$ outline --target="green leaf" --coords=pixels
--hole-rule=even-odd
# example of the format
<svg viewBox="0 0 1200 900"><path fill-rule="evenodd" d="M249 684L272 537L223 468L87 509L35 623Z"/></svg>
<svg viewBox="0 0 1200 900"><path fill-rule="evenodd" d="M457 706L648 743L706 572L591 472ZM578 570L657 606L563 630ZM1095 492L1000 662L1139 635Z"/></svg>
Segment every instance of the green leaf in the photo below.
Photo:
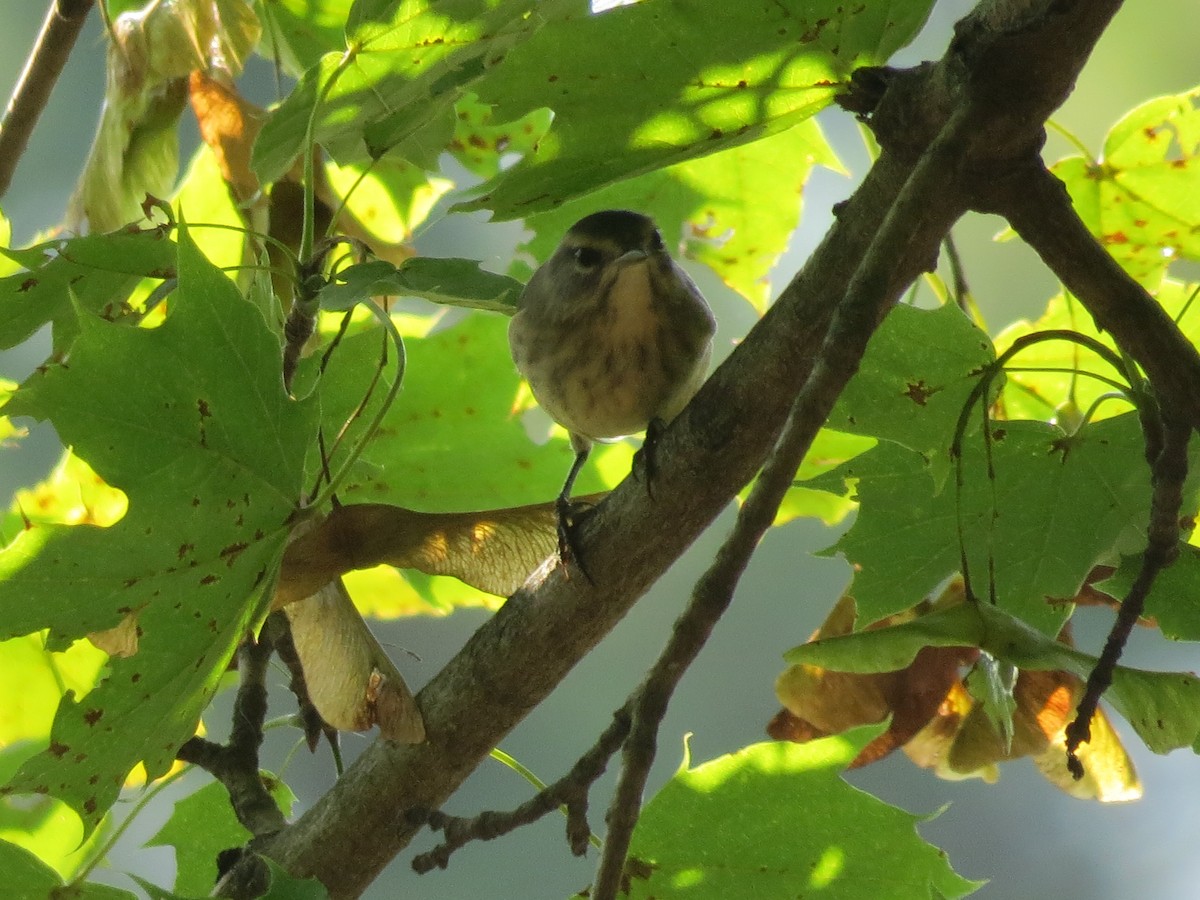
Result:
<svg viewBox="0 0 1200 900"><path fill-rule="evenodd" d="M417 297L441 304L513 314L523 285L509 276L492 273L482 269L476 260L414 257L398 267L380 259L353 265L339 271L331 283L320 292L322 308L329 310L345 310L374 296Z"/></svg>
<svg viewBox="0 0 1200 900"><path fill-rule="evenodd" d="M62 438L108 482L127 491L130 510L111 528L38 526L23 532L0 556L0 619L5 637L48 629L50 648L122 624L136 627L137 650L131 657L111 659L109 677L86 696L60 704L48 750L27 763L4 791L49 792L69 802L91 830L114 800L125 775L141 760L152 779L170 768L176 748L190 736L235 647L260 618L303 484L303 459L315 433L317 404L290 400L282 390L279 346L260 314L220 271L211 266L181 229L178 264L179 285L165 323L155 329L122 328L80 312L80 334L67 365L50 366L31 377L9 403L8 411L50 420Z"/></svg>
<svg viewBox="0 0 1200 900"><path fill-rule="evenodd" d="M784 250L800 219L802 191L815 165L839 166L816 121L811 119L781 134L612 184L549 211L531 216L526 223L535 233L521 248L538 260L545 260L571 225L582 216L602 208L627 208L651 212L668 246L680 247L683 254L707 265L761 311L769 300L771 289L768 274Z"/></svg>
<svg viewBox="0 0 1200 900"><path fill-rule="evenodd" d="M4 885L7 896L28 898L57 897L85 900L134 900L135 894L105 885L86 883L67 887L59 876L30 852L11 843L0 841L0 869L4 874Z"/></svg>
<svg viewBox="0 0 1200 900"><path fill-rule="evenodd" d="M873 726L800 745L784 742L758 744L679 773L646 805L636 828L630 850L630 898L687 897L697 900L795 896L877 897L882 884L889 898L962 897L979 886L953 873L942 851L920 839L914 827L923 819L888 805L844 783L839 773L881 729Z"/></svg>
<svg viewBox="0 0 1200 900"><path fill-rule="evenodd" d="M369 230L372 236L390 246L410 241L415 230L426 221L438 200L454 186L447 178L432 176L423 169L392 155L364 166L339 167L331 163L325 168L330 182L338 196L343 197L348 211ZM375 253L386 258L387 247L371 241Z"/></svg>
<svg viewBox="0 0 1200 900"><path fill-rule="evenodd" d="M996 360L990 339L953 304L946 304L929 311L901 305L891 311L871 341L859 369L839 399L828 421L829 428L895 442L930 459L939 482L947 473L948 453L960 414L986 366Z"/></svg>
<svg viewBox="0 0 1200 900"><path fill-rule="evenodd" d="M0 447L10 446L12 442L25 436L26 430L14 425L7 415L0 415ZM0 377L0 409L2 409L17 386L15 382Z"/></svg>
<svg viewBox="0 0 1200 900"><path fill-rule="evenodd" d="M837 671L863 673L892 671L907 667L923 647L975 646L1022 669L1045 671L1064 670L1086 680L1097 659L1056 641L990 604L968 602L894 626L810 642L785 653L788 663L813 665ZM1131 724L1150 750L1160 754L1184 747L1196 747L1200 741L1200 679L1190 673L1161 673L1117 666L1112 686L1104 696Z"/></svg>
<svg viewBox="0 0 1200 900"><path fill-rule="evenodd" d="M316 878L296 878L272 860L264 856L264 860L271 874L271 882L267 893L263 895L262 900L328 900L329 894L324 885Z"/></svg>
<svg viewBox="0 0 1200 900"><path fill-rule="evenodd" d="M1190 544L1180 544L1179 556L1174 563L1159 573L1147 598L1144 614L1154 619L1163 635L1174 640L1200 641L1200 605L1194 601L1200 581L1200 548ZM1112 576L1092 585L1118 600L1125 597L1132 585L1142 565L1142 555L1126 555Z"/></svg>
<svg viewBox="0 0 1200 900"><path fill-rule="evenodd" d="M167 279L175 276L176 247L162 229L153 228L52 241L22 250L0 250L6 256L22 265L26 270L0 280L0 348L10 348L22 343L43 325L53 322L55 349L64 350L77 332L73 302L81 308L108 318L116 318L123 312L130 293L142 278Z"/></svg>
<svg viewBox="0 0 1200 900"><path fill-rule="evenodd" d="M541 445L531 440L520 416L513 411L521 383L507 348L507 317L475 312L456 325L420 338L405 338L408 357L404 387L341 494L344 502L385 502L424 511L462 511L504 507L551 500L557 494L573 457L563 431ZM577 494L606 489L628 474L631 454L626 443L599 448L579 478ZM357 364L360 380L379 358L379 337L374 331L344 342L332 359L343 353L346 366L360 353L368 362ZM348 397L362 397L362 389L349 388Z"/></svg>
<svg viewBox="0 0 1200 900"><path fill-rule="evenodd" d="M456 125L452 141L448 149L465 168L483 178L494 177L500 173L502 160L513 154L523 155L535 149L538 142L549 129L553 117L548 109L537 109L514 121L508 122L498 121L491 106L479 102L475 95L468 93L456 105Z"/></svg>
<svg viewBox="0 0 1200 900"><path fill-rule="evenodd" d="M345 48L345 26L353 0L274 0L261 5L264 26L262 55L279 61L285 72L297 79L324 55Z"/></svg>
<svg viewBox="0 0 1200 900"><path fill-rule="evenodd" d="M523 217L628 177L755 141L800 123L827 105L855 67L881 63L914 35L927 16L929 5L921 2L876 3L847 6L832 0L805 0L787 5L764 1L733 3L717 0L651 0L591 16L586 3L576 3L574 12L543 24L472 88L483 102L496 104L495 116L511 120L543 106L555 111L554 127L532 153L462 209L488 208L504 219ZM613 47L622 48L618 65L612 59Z"/></svg>
<svg viewBox="0 0 1200 900"><path fill-rule="evenodd" d="M389 5L384 21L376 15L360 18L347 37L347 50L328 53L308 69L297 86L266 122L255 144L253 167L262 183L274 182L302 151L310 119L316 109L315 138L341 165L381 156L384 151L418 136L427 129L444 130L447 141L454 126L454 106L490 60L501 58L510 46L536 27L557 4L530 0L413 0Z"/></svg>
<svg viewBox="0 0 1200 900"><path fill-rule="evenodd" d="M1103 395L1116 391L1113 385L1092 375L1124 383L1122 377L1106 362L1086 348L1070 341L1055 340L1037 343L1025 349L1010 361L1003 401L1007 415L1012 418L1049 418L1056 415L1065 400L1085 411ZM1043 315L1033 322L1021 319L1007 328L996 337L996 349L1002 353L1020 337L1042 330L1063 329L1077 332L1115 350L1115 344L1109 334L1098 329L1093 318L1082 305L1069 294L1058 294L1050 300ZM1159 288L1155 298L1167 314L1174 318L1188 340L1200 345L1200 302L1196 302L1200 284L1165 280ZM1127 402L1106 402L1093 414L1093 418L1115 415L1128 409Z"/></svg>
<svg viewBox="0 0 1200 900"><path fill-rule="evenodd" d="M1200 109L1200 88L1158 98L1138 106L1115 124L1106 137L1101 161L1095 162L1078 155L1055 163L1051 170L1065 183L1078 213L1092 232L1127 271L1153 291L1157 287L1173 258L1200 259Z"/></svg>
<svg viewBox="0 0 1200 900"><path fill-rule="evenodd" d="M244 845L252 836L238 821L231 807L228 792L220 783L211 782L176 803L170 818L148 842L146 846L170 846L174 848L177 874L173 890L184 895L206 896L217 881L217 856L223 850ZM262 773L285 815L289 815L295 798L285 784L269 773Z"/></svg>
<svg viewBox="0 0 1200 900"><path fill-rule="evenodd" d="M1095 564L1113 558L1122 547L1141 544L1151 488L1136 416L1129 414L1095 423L1070 438L1046 423L1020 421L995 423L992 450L995 482L990 481L980 436L967 441L964 447L964 482L960 497L953 480L939 488L922 456L888 441L805 485L841 493L852 482L861 506L853 526L828 552L841 551L856 568L851 592L859 605L859 627L913 606L961 568L958 529L960 515L975 595L988 599L988 567L994 565L997 603L1037 628L1054 635L1070 611L1069 604L1050 605L1046 598L1072 598Z"/></svg>

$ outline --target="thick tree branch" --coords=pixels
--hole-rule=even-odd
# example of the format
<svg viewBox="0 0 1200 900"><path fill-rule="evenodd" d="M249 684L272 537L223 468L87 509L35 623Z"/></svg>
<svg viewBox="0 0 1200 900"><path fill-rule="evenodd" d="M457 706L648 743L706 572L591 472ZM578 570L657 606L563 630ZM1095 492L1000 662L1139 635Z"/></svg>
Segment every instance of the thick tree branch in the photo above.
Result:
<svg viewBox="0 0 1200 900"><path fill-rule="evenodd" d="M36 43L29 57L0 124L0 197L4 196L38 119L65 64L93 4L92 0L51 0L51 4Z"/></svg>
<svg viewBox="0 0 1200 900"><path fill-rule="evenodd" d="M546 697L564 676L617 622L752 477L774 441L789 402L804 381L835 305L906 172L903 164L884 160L873 169L814 258L764 319L661 438L655 503L650 501L642 484L627 480L582 524L579 536L597 584L549 571L517 593L418 695L427 730L427 743L404 747L376 741L347 771L344 777L297 824L266 843L262 848L296 874L317 875L338 897L356 897L417 830L401 815L407 807L438 808L515 724ZM922 263L897 263L893 280L897 293L919 273Z"/></svg>
<svg viewBox="0 0 1200 900"><path fill-rule="evenodd" d="M503 736L521 720L610 629L751 478L773 444L826 334L832 314L854 278L857 302L827 347L833 358L803 395L805 421L820 422L857 363L861 343L891 303L934 260L937 245L968 200L953 181L920 176L935 192L923 201L932 208L911 219L911 196L895 211L895 200L931 143L941 134L927 172L945 163L965 179L1014 166L1040 144L1045 116L1062 101L1118 3L1114 1L988 2L960 28L952 50L942 62L892 78L873 121L885 150L814 255L773 307L662 437L655 500L649 500L642 485L625 481L581 527L579 538L597 584L549 570L522 589L418 695L429 737L422 745L399 746L379 740L360 757L336 786L293 826L263 842L261 847L296 875L316 875L336 897L356 897L416 831L401 813L409 807L438 808ZM883 222L890 213L893 225L911 222L915 232L903 236ZM879 233L878 250L859 268ZM842 349L840 341L851 336L855 345Z"/></svg>

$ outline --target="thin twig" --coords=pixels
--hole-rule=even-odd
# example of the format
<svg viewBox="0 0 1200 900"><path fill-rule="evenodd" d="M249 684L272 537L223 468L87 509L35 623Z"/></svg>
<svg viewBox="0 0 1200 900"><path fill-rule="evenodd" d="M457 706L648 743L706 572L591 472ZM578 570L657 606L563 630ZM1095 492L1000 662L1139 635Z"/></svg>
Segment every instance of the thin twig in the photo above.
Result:
<svg viewBox="0 0 1200 900"><path fill-rule="evenodd" d="M1161 450L1152 467L1153 492L1147 545L1139 572L1123 600L1100 657L1090 673L1074 719L1066 730L1067 761L1069 770L1077 780L1084 776L1084 768L1077 755L1079 745L1091 739L1090 724L1102 695L1112 683L1114 671L1134 626L1140 618L1147 598L1159 573L1174 561L1179 551L1179 516L1188 469L1187 451L1192 429L1187 422L1174 418L1164 418Z"/></svg>
<svg viewBox="0 0 1200 900"><path fill-rule="evenodd" d="M323 734L334 751L335 757L339 755L339 732L323 720L310 698L303 668L292 637L290 621L282 611L277 611L269 616L264 628L280 660L290 673L289 688L296 698L298 708L297 715L310 752L315 752Z"/></svg>
<svg viewBox="0 0 1200 900"><path fill-rule="evenodd" d="M414 858L412 868L419 873L446 867L452 853L471 841L494 839L535 821L557 808L562 808L566 816L568 842L574 856L582 856L586 851L591 834L587 820L588 792L606 769L609 760L621 747L629 732L630 724L629 708L627 704L614 714L613 720L597 740L564 777L540 791L531 799L510 812L487 811L470 818L452 817L438 811L414 809L407 810L406 819L411 824L424 824L445 834L445 840L432 850Z"/></svg>
<svg viewBox="0 0 1200 900"><path fill-rule="evenodd" d="M239 651L239 672L241 683L235 700L229 743L223 746L199 737L190 738L177 752L177 759L201 767L225 786L238 821L255 836L278 832L286 826L286 820L260 777L258 752L263 739L263 726L267 710L267 690L265 681L269 659L273 648L269 640L264 636L259 642L248 636Z"/></svg>
<svg viewBox="0 0 1200 900"><path fill-rule="evenodd" d="M0 123L0 198L5 195L34 128L66 63L93 4L93 0L52 0L41 30Z"/></svg>

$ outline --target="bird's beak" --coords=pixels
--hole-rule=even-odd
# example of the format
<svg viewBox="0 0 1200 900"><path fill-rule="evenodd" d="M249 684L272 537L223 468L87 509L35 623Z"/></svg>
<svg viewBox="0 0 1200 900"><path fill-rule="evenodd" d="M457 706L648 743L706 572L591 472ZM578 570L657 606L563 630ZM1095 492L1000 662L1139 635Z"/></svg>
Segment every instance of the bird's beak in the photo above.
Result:
<svg viewBox="0 0 1200 900"><path fill-rule="evenodd" d="M616 266L620 269L645 261L648 257L647 252L642 250L630 250L616 259Z"/></svg>

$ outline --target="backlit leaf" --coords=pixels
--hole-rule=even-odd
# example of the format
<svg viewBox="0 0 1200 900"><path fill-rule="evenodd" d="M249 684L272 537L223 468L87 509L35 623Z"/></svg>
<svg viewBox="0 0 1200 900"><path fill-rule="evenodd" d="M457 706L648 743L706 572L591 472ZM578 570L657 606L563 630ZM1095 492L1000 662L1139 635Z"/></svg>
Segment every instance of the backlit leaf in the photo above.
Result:
<svg viewBox="0 0 1200 900"><path fill-rule="evenodd" d="M179 284L168 319L156 330L115 326L80 311L80 335L67 366L52 366L30 378L8 405L12 413L51 418L61 437L104 479L127 493L130 511L111 528L39 526L23 532L0 556L0 607L5 636L48 629L52 649L90 632L103 631L136 613L141 634L136 655L110 661L109 677L84 698L60 704L48 751L30 760L4 790L51 793L67 801L93 828L115 798L125 775L141 760L152 778L170 768L176 747L190 736L236 646L264 612L263 594L281 555L302 485L304 456L315 430L316 404L289 400L281 386L279 346L260 314L182 233L179 248ZM28 604L29 596L47 598L45 603Z"/></svg>

